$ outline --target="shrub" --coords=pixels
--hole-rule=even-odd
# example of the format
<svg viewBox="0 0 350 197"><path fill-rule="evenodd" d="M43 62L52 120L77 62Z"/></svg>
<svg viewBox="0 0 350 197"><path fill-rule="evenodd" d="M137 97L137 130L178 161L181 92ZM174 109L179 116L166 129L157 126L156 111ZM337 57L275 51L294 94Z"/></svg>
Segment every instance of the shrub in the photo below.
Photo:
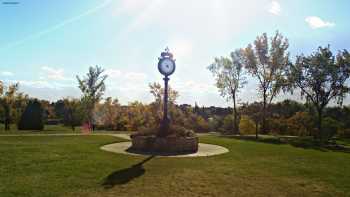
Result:
<svg viewBox="0 0 350 197"><path fill-rule="evenodd" d="M181 126L175 125L170 125L170 132L175 134L178 137L195 137L196 135L194 131L187 129ZM158 130L159 132L159 127L141 127L139 131L132 134L132 138L134 136L153 136L157 135Z"/></svg>
<svg viewBox="0 0 350 197"><path fill-rule="evenodd" d="M22 115L18 125L18 129L21 130L43 130L44 126L43 121L43 109L39 101L37 100L33 100L29 102L25 110Z"/></svg>
<svg viewBox="0 0 350 197"><path fill-rule="evenodd" d="M157 127L140 127L139 131L135 132L131 135L131 137L136 136L154 136L158 133L156 132L160 129Z"/></svg>
<svg viewBox="0 0 350 197"><path fill-rule="evenodd" d="M173 134L174 132L176 136L181 137L194 137L196 135L194 131L189 129L187 129L184 127L176 125L172 125L170 126L170 130Z"/></svg>
<svg viewBox="0 0 350 197"><path fill-rule="evenodd" d="M288 129L288 131L289 135L304 136L311 135L312 133L311 134L313 127L313 120L309 113L305 112L297 112L291 117L287 119Z"/></svg>
<svg viewBox="0 0 350 197"><path fill-rule="evenodd" d="M348 128L344 129L343 128L340 132L339 130L339 136L345 138L350 138L350 129Z"/></svg>
<svg viewBox="0 0 350 197"><path fill-rule="evenodd" d="M194 130L197 132L207 132L211 129L209 129L209 125L207 121L203 118L201 116L197 116L194 123Z"/></svg>
<svg viewBox="0 0 350 197"><path fill-rule="evenodd" d="M285 118L281 117L282 118L268 118L267 121L267 125L270 130L271 133L277 135L284 135L288 134L287 131L287 120Z"/></svg>
<svg viewBox="0 0 350 197"><path fill-rule="evenodd" d="M223 119L223 123L222 128L225 133L231 133L233 131L234 127L233 128L234 124L234 119L233 115L228 115Z"/></svg>
<svg viewBox="0 0 350 197"><path fill-rule="evenodd" d="M218 118L220 117L215 116L213 117L208 118L208 122L209 130L213 132L215 132L219 131L220 125L222 124L222 120L220 119Z"/></svg>
<svg viewBox="0 0 350 197"><path fill-rule="evenodd" d="M243 135L251 134L255 134L256 128L256 126L253 120L252 120L247 116L243 115L241 118L239 128L240 126L240 133Z"/></svg>
<svg viewBox="0 0 350 197"><path fill-rule="evenodd" d="M329 117L325 117L327 118L324 118L322 124L322 128L321 139L327 140L333 137L338 131L341 126L342 126L340 122Z"/></svg>

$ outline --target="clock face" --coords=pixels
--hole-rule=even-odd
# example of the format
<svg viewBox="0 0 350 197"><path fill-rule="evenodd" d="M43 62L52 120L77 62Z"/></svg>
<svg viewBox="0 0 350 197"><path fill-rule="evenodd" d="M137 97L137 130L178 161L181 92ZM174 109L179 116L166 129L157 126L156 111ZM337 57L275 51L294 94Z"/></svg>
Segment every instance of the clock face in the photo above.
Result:
<svg viewBox="0 0 350 197"><path fill-rule="evenodd" d="M162 58L158 64L158 68L161 74L165 75L167 76L172 74L175 70L175 63L172 59L168 58L164 58L163 60Z"/></svg>

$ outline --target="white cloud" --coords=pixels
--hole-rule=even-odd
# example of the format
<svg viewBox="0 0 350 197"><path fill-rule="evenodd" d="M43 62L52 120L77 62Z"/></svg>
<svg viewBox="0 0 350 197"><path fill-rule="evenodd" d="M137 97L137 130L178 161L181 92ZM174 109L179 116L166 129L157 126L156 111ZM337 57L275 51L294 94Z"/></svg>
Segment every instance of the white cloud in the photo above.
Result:
<svg viewBox="0 0 350 197"><path fill-rule="evenodd" d="M11 76L15 75L11 72L7 71L2 71L4 72L0 72L0 75L5 76Z"/></svg>
<svg viewBox="0 0 350 197"><path fill-rule="evenodd" d="M7 82L11 84L15 83L19 83L19 85L20 87L25 86L35 88L54 88L54 86L47 81L45 80L11 80Z"/></svg>
<svg viewBox="0 0 350 197"><path fill-rule="evenodd" d="M310 17L306 17L305 20L312 29L316 29L320 28L331 27L335 26L335 23L322 20L322 19L316 16L308 16Z"/></svg>
<svg viewBox="0 0 350 197"><path fill-rule="evenodd" d="M268 11L272 14L277 15L279 15L281 11L281 7L279 3L280 2L274 1L272 1L270 7Z"/></svg>
<svg viewBox="0 0 350 197"><path fill-rule="evenodd" d="M125 74L125 77L126 79L132 81L130 82L144 81L146 79L147 75L145 73L133 72L129 72Z"/></svg>
<svg viewBox="0 0 350 197"><path fill-rule="evenodd" d="M44 66L40 68L45 72L45 76L44 78L55 80L66 80L66 78L64 76L64 71L63 69L59 69L46 66Z"/></svg>
<svg viewBox="0 0 350 197"><path fill-rule="evenodd" d="M193 44L189 41L184 39L180 39L176 38L177 39L170 40L168 44L168 46L171 52L175 54L176 54L176 58L180 59L184 59L186 57L191 57L191 56L193 49Z"/></svg>
<svg viewBox="0 0 350 197"><path fill-rule="evenodd" d="M179 91L181 95L182 92L188 92L205 93L216 93L217 91L216 87L213 85L196 81L190 80L184 81L179 79L175 79L174 78L175 82L173 85L174 89Z"/></svg>
<svg viewBox="0 0 350 197"><path fill-rule="evenodd" d="M122 72L120 70L116 69L108 69L104 72L108 75L109 78L117 78L121 76L122 74Z"/></svg>
<svg viewBox="0 0 350 197"><path fill-rule="evenodd" d="M144 102L150 101L148 86L149 80L148 82L148 77L145 73L141 72L132 72L123 70L113 69L106 69L106 73L108 77L106 81L106 92L105 97L109 96L116 97L124 104L131 101L140 100Z"/></svg>
<svg viewBox="0 0 350 197"><path fill-rule="evenodd" d="M112 90L113 91L117 91L121 93L119 94L130 94L130 90L136 94L145 94L145 90L147 89L147 85L148 83L146 74L141 72L134 72L124 71L116 69L108 69L107 68L106 73L108 76L106 83L108 91Z"/></svg>
<svg viewBox="0 0 350 197"><path fill-rule="evenodd" d="M23 86L32 88L37 89L47 88L54 89L62 89L70 87L74 87L74 85L70 84L65 84L53 81L42 79L38 79L40 80L6 80L5 82L9 84L19 83L20 88L21 87Z"/></svg>
<svg viewBox="0 0 350 197"><path fill-rule="evenodd" d="M144 73L138 72L134 72L122 71L118 69L108 69L104 72L108 75L108 78L110 78L114 80L116 80L120 79L122 81L128 80L133 81L142 81L146 79L147 77L148 76Z"/></svg>
<svg viewBox="0 0 350 197"><path fill-rule="evenodd" d="M126 39L132 33L137 33L150 27L157 27L156 30L167 34L171 37L175 34L178 36L185 36L195 44L198 42L203 46L203 40L212 42L225 41L237 35L252 23L259 14L266 11L260 8L265 5L263 1L254 2L248 1L241 1L238 6L236 1L210 1L203 3L196 0L176 1L152 0L122 0L119 6L121 9L120 13L126 15L130 20L127 26L122 31L119 36ZM170 32L174 32L172 36Z"/></svg>

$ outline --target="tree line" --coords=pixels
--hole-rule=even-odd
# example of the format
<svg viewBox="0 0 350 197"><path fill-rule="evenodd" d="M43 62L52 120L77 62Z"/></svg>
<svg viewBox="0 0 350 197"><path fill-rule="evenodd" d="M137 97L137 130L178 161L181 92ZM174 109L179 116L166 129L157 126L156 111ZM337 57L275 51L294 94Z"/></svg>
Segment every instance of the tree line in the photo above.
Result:
<svg viewBox="0 0 350 197"><path fill-rule="evenodd" d="M312 110L311 115L317 117L312 119L314 124L313 127L318 131L313 133L314 139L327 140L331 137L324 126L325 109L329 103L333 101L341 106L344 99L350 90L348 83L350 72L350 53L346 50L338 51L335 55L331 52L329 44L327 47L320 47L313 53L307 56L302 54L295 57L295 61L292 60L288 51L289 45L289 41L282 34L277 31L274 36L268 38L266 33L258 36L254 42L245 48L238 49L231 53L229 57L222 57L216 58L208 68L212 73L216 80L216 85L222 96L233 102L233 134L240 134L240 116L242 113L238 111L237 106L238 94L247 82L246 76L249 75L255 78L258 82L258 94L262 100L258 108L255 113L259 119L259 133L266 134L271 131L268 126L268 119L272 118L269 109L273 101L280 92L289 93L300 92L301 98L305 98L307 104L311 106ZM258 137L258 131L255 136Z"/></svg>
<svg viewBox="0 0 350 197"><path fill-rule="evenodd" d="M90 67L86 76L80 77L77 76L79 87L82 93L81 98L64 98L54 102L32 98L18 91L19 84L6 86L1 82L1 95L0 100L1 104L0 113L0 122L4 124L4 130L10 130L10 125L20 130L40 130L44 129L44 124L63 124L73 130L83 125L87 125L85 129L94 130L136 131L146 128L153 128L160 123L163 111L163 100L164 90L159 83L153 83L149 84L149 92L154 96L154 101L148 104L137 101L131 102L127 105L121 105L117 98L108 97L104 99L102 97L106 88L104 82L107 77L100 66ZM205 118L195 113L195 108L189 105L179 105L175 102L180 93L169 87L169 112L174 124L190 129L197 132L208 132L208 125Z"/></svg>
<svg viewBox="0 0 350 197"><path fill-rule="evenodd" d="M294 58L290 57L288 40L281 33L277 32L270 39L265 33L257 37L255 41L244 48L237 49L228 56L215 58L213 63L208 68L212 73L216 81L216 85L221 95L233 103L232 108L206 107L193 106L184 104L180 105L175 102L180 93L170 88L169 109L170 116L173 123L198 132L217 131L230 134L256 134L267 134L312 136L318 140L327 140L336 134L345 136L349 135L350 121L349 106L342 106L342 102L350 90L348 83L350 72L350 53L346 50L339 51L334 55L329 46L317 48L311 55L298 55ZM53 102L32 98L18 91L19 84L6 85L0 81L0 114L5 130L9 130L12 123L20 129L42 129L44 123L49 124L61 123L72 128L86 124L88 129L121 130L135 131L144 128L151 128L159 124L162 116L162 106L164 90L159 83L149 84L149 92L155 97L153 102L146 104L137 101L131 102L127 105L121 105L117 98L103 98L106 87L104 83L108 76L104 74L103 68L97 66L90 67L87 74L81 77L77 76L78 86L82 94L81 98L66 98ZM239 103L239 93L248 82L247 76L253 76L258 83L258 95L261 100L251 103ZM275 103L275 99L281 92L294 94L298 93L304 99L305 103L288 100ZM35 127L26 125L34 123L43 125ZM38 121L31 121L36 113ZM331 107L327 106L332 102L337 104Z"/></svg>

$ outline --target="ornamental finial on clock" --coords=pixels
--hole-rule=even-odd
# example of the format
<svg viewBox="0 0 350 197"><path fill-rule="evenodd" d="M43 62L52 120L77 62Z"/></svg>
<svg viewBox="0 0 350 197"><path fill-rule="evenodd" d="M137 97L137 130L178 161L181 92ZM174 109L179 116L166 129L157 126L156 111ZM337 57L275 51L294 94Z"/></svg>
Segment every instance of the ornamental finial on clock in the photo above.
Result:
<svg viewBox="0 0 350 197"><path fill-rule="evenodd" d="M169 49L167 46L164 51L164 52L161 53L161 58L167 58L165 57L172 59L173 59L173 54L169 52L171 51Z"/></svg>

